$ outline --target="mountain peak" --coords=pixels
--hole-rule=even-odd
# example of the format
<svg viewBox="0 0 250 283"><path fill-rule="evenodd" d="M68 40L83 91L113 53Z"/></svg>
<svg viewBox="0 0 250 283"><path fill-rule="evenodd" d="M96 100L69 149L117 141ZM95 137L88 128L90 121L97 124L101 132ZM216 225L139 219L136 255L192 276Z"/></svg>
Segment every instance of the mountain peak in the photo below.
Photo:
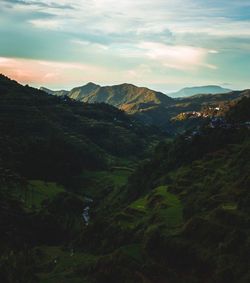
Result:
<svg viewBox="0 0 250 283"><path fill-rule="evenodd" d="M82 87L99 87L101 86L97 84L92 82L88 82L87 84Z"/></svg>
<svg viewBox="0 0 250 283"><path fill-rule="evenodd" d="M115 86L119 87L117 86L130 87L138 87L133 84L129 83L123 83Z"/></svg>

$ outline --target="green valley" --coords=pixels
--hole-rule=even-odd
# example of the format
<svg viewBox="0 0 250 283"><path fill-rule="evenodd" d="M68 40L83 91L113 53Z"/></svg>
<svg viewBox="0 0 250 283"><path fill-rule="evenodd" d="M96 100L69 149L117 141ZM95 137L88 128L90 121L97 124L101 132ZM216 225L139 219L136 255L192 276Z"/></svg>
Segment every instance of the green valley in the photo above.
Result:
<svg viewBox="0 0 250 283"><path fill-rule="evenodd" d="M112 106L102 103L83 103L64 96L55 96L36 89L21 85L1 75L0 80L0 228L0 272L1 282L12 283L54 283L118 283L245 283L249 282L250 222L249 203L250 141L249 118L250 98L244 97L229 105L220 119L216 116L178 135L170 136L154 126L146 124Z"/></svg>

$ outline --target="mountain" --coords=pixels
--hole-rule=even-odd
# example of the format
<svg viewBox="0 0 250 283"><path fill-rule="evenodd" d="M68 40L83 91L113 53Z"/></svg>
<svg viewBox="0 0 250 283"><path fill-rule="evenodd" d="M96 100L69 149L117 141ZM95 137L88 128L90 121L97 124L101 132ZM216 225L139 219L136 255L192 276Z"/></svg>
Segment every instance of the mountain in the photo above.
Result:
<svg viewBox="0 0 250 283"><path fill-rule="evenodd" d="M40 91L41 90L49 94L59 96L64 96L68 95L69 91L64 90L60 90L54 91L44 87L40 87Z"/></svg>
<svg viewBox="0 0 250 283"><path fill-rule="evenodd" d="M177 101L181 101L181 103L186 103L191 102L203 104L209 104L228 101L235 100L236 100L244 96L249 96L250 90L244 90L240 91L232 91L224 93L208 94L198 94L188 97L178 98Z"/></svg>
<svg viewBox="0 0 250 283"><path fill-rule="evenodd" d="M200 94L215 94L226 93L232 91L231 89L223 88L219 86L213 85L209 85L207 86L189 87L184 88L176 92L167 94L171 97L186 97L195 95Z"/></svg>
<svg viewBox="0 0 250 283"><path fill-rule="evenodd" d="M90 82L91 83L89 83L85 85L80 87L76 87L71 90L68 95L71 98L79 101L86 102L91 102L87 100L89 100L89 97L94 96L101 87L101 86L95 84ZM96 102L98 101L93 101Z"/></svg>
<svg viewBox="0 0 250 283"><path fill-rule="evenodd" d="M165 113L164 108L175 103L175 100L160 92L155 91L144 87L138 87L131 84L124 84L112 86L106 86L102 87L93 83L87 83L89 84L79 87L74 88L66 95L69 97L78 101L92 103L99 103L103 102L114 106L122 110L131 115L136 119L150 125L160 126L164 131L168 130L167 122L169 118ZM58 93L49 90L46 92L58 95Z"/></svg>
<svg viewBox="0 0 250 283"><path fill-rule="evenodd" d="M28 178L40 178L61 181L67 176L75 176L85 168L92 169L103 167L120 158L132 156L134 160L143 153L148 143L152 143L160 132L155 129L142 125L120 110L110 105L102 103L90 104L74 101L67 97L49 95L42 91L27 86L23 86L1 75L0 80L0 124L1 138L0 161L14 171ZM8 156L4 152L8 146Z"/></svg>
<svg viewBox="0 0 250 283"><path fill-rule="evenodd" d="M124 84L112 86L101 87L91 84L91 92L87 93L83 96L76 96L76 90L74 89L70 92L69 97L71 97L81 101L93 103L94 102L104 102L120 108L121 109L127 108L129 113L133 112L133 106L138 105L153 105L158 104L167 105L172 102L172 99L160 92L158 92L142 87L137 87L131 84ZM80 89L84 92L86 88L89 90L89 84Z"/></svg>
<svg viewBox="0 0 250 283"><path fill-rule="evenodd" d="M179 133L203 124L208 119L214 116L224 116L231 106L235 104L244 97L250 97L250 90L244 90L242 91L234 91L222 94L206 94L196 95L189 97L177 98L167 106L161 104L143 108L139 107L133 114L133 116L147 124L157 125L159 127L173 134ZM178 119L181 117L190 117L190 119Z"/></svg>
<svg viewBox="0 0 250 283"><path fill-rule="evenodd" d="M67 95L71 98L79 101L91 103L102 102L112 105L124 111L130 115L146 124L158 126L163 130L173 134L186 130L203 122L203 117L208 115L207 114L201 115L202 119L185 121L181 118L181 123L179 117L189 117L190 112L204 112L208 112L209 107L213 109L222 109L222 111L215 113L219 115L224 113L228 107L229 104L243 97L249 95L249 91L232 91L216 86L206 86L202 87L186 88L180 91L179 93L192 96L184 97L172 98L160 92L157 92L144 87L139 87L129 84L123 84L119 85L102 87L93 83L87 83L89 84L79 87L73 88ZM47 90L47 92L57 95L60 95L60 93ZM210 111L210 117L216 112ZM175 120L176 116L178 121L176 124Z"/></svg>
<svg viewBox="0 0 250 283"><path fill-rule="evenodd" d="M173 99L162 93L143 87L138 87L131 84L124 84L112 86L106 86L102 87L93 83L89 83L83 86L74 88L68 93L64 91L69 97L78 101L92 103L99 102L103 102L112 105L121 109L125 109L129 113L134 113L138 108L143 107L155 105L168 105L174 101ZM58 95L63 91L52 91L45 88L40 88L48 93Z"/></svg>

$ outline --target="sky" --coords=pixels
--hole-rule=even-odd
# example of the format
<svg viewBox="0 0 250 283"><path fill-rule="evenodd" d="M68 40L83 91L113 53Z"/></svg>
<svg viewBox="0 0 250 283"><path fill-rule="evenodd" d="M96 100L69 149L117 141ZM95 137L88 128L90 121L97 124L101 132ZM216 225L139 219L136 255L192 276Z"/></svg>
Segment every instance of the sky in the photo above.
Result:
<svg viewBox="0 0 250 283"><path fill-rule="evenodd" d="M24 84L28 84L36 87L43 86L55 89L67 89L84 84L91 81L103 85L112 85L126 82L148 87L168 93L186 86L196 86L214 84L233 89L239 89L250 88L250 0L116 0L37 0L0 0L0 72Z"/></svg>

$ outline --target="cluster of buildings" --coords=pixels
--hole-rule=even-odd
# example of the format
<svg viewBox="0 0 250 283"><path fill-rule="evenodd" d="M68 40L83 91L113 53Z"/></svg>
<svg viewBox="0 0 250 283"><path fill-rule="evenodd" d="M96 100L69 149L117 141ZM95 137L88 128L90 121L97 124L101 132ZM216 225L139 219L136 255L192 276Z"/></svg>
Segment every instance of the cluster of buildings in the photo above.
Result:
<svg viewBox="0 0 250 283"><path fill-rule="evenodd" d="M239 123L231 123L227 122L225 118L221 117L212 117L209 122L208 127L214 129L218 128L225 129L246 129L250 130L250 121L243 122ZM202 134L202 131L198 128L197 128L187 135L185 136L185 140L190 141L196 136L198 136Z"/></svg>
<svg viewBox="0 0 250 283"><path fill-rule="evenodd" d="M209 125L210 128L216 128L233 129L238 129L245 128L250 129L250 121L243 122L239 123L230 123L226 121L223 117L214 117L212 118L211 119Z"/></svg>

